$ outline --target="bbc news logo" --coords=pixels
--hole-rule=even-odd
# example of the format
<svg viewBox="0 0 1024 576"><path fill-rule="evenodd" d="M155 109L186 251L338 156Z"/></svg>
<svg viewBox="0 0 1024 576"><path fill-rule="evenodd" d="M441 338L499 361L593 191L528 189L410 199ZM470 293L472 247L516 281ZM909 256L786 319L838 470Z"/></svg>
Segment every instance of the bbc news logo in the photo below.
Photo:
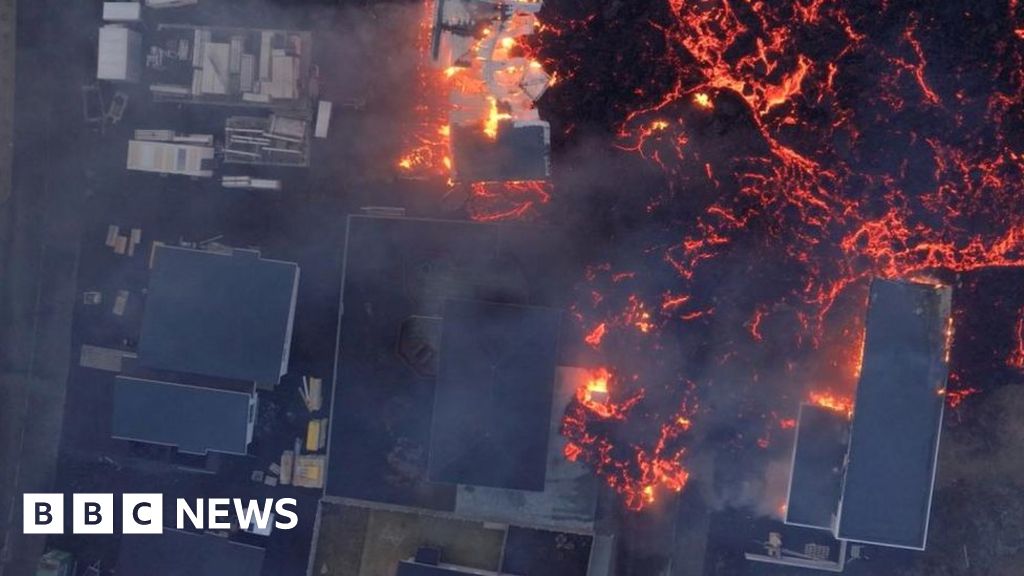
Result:
<svg viewBox="0 0 1024 576"><path fill-rule="evenodd" d="M242 529L268 530L273 523L273 529L288 530L296 527L298 519L295 509L297 502L294 498L253 500L221 498L198 499L192 502L179 498L175 505L175 527L180 530L190 527L196 529L231 529L233 518ZM78 493L72 495L71 522L72 534L114 534L115 515L114 494ZM120 525L122 534L162 534L164 527L164 499L162 493L122 494ZM65 529L65 495L58 493L31 493L23 495L23 533L28 534L63 534Z"/></svg>

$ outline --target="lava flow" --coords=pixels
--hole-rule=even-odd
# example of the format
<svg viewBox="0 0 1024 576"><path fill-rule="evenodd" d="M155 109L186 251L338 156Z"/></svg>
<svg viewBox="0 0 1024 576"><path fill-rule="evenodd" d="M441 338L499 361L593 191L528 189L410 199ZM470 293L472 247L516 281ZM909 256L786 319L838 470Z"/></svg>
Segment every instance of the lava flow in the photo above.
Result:
<svg viewBox="0 0 1024 576"><path fill-rule="evenodd" d="M662 406L695 405L705 396L759 397L784 414L796 408L781 395L757 391L767 380L792 380L814 389L811 379L800 379L807 358L836 353L828 343L845 333L846 350L854 350L867 283L872 278L913 278L927 274L948 282L981 269L1024 267L1024 46L1020 34L1024 11L1015 1L965 5L885 2L877 6L815 0L765 2L652 0L624 3L547 0L532 48L559 80L540 103L565 148L585 130L606 129L621 150L637 154L662 173L663 186L652 188L636 214L618 214L634 240L612 247L606 263L587 272L574 310L586 343L615 374L636 374L610 381L611 394L638 400L621 414L636 429L610 424L606 410L581 397L563 421L571 458L588 462L634 507L643 506L654 486L681 487L687 478L681 463L691 421ZM820 395L817 402L850 413L847 399ZM975 387L947 391L948 405L956 407ZM1017 349L1007 362L1024 367L1020 320ZM715 380L727 380L735 392L715 392ZM695 432L704 414L693 411Z"/></svg>
<svg viewBox="0 0 1024 576"><path fill-rule="evenodd" d="M1007 364L1012 367L1020 370L1024 370L1024 308L1020 308L1013 329L1013 336L1014 340L1010 355L1007 359Z"/></svg>
<svg viewBox="0 0 1024 576"><path fill-rule="evenodd" d="M590 433L589 427L596 423L612 424L626 420L634 408L644 398L644 390L636 390L624 398L619 379L605 367L594 369L577 390L577 402L571 405L562 424L562 431L567 440L563 452L568 460L586 462L606 479L610 487L623 494L627 508L639 509L654 502L660 489L681 492L688 482L689 472L681 465L686 449L680 439L690 428L692 411L683 406L672 413L668 421L659 425L656 433L657 439L652 449L626 444L615 445L605 436Z"/></svg>

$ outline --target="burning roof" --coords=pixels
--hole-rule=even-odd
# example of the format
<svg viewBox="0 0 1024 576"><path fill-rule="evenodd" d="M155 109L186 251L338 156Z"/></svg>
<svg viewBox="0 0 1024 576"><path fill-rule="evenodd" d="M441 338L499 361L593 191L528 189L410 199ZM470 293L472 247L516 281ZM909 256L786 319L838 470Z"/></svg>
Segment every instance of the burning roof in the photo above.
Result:
<svg viewBox="0 0 1024 576"><path fill-rule="evenodd" d="M521 39L532 34L538 24L535 16L542 4L538 1L494 0L438 0L435 8L430 51L433 63L443 70L449 81L449 100L448 129L451 139L452 170L455 179L468 182L544 180L549 176L548 156L550 143L549 123L542 121L534 104L543 94L552 80L538 62L528 57L520 43Z"/></svg>

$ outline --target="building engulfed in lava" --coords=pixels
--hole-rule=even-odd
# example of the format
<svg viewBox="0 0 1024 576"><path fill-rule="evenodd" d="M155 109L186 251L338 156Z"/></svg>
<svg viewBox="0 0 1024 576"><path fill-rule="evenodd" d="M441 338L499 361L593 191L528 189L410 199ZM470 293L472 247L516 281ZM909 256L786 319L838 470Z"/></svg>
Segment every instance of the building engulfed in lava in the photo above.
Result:
<svg viewBox="0 0 1024 576"><path fill-rule="evenodd" d="M785 521L791 525L828 531L839 543L839 556L817 557L790 553L779 545L766 556L748 555L749 559L837 571L842 570L847 542L921 550L926 544L945 397L951 327L951 287L943 285L875 279L872 285L867 316L863 363L852 413L809 403L801 407L794 450Z"/></svg>
<svg viewBox="0 0 1024 576"><path fill-rule="evenodd" d="M541 119L534 104L543 94L552 80L537 61L529 58L519 40L533 33L537 25L536 14L543 4L537 1L497 0L438 0L435 8L430 49L432 63L445 71L449 88L449 132L453 179L465 182L501 182L546 180L549 175L550 126Z"/></svg>

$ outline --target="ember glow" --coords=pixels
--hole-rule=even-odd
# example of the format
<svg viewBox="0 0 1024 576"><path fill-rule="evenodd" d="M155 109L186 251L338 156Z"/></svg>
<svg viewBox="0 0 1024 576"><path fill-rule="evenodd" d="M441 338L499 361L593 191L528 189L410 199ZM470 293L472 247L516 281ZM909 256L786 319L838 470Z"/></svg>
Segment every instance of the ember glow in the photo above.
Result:
<svg viewBox="0 0 1024 576"><path fill-rule="evenodd" d="M715 335L717 365L749 376L741 385L756 395L757 372L744 364L752 346L783 348L793 357L836 353L822 343L836 332L858 332L849 325L863 313L862 298L870 279L933 276L949 281L978 270L1024 266L1024 140L1020 140L1024 78L1024 46L1018 35L1024 16L1016 2L999 8L1006 21L988 26L967 12L954 19L986 31L968 35L977 43L961 51L964 33L945 29L936 4L916 8L889 3L862 7L843 3L650 0L616 5L549 0L532 44L539 60L560 79L540 104L562 120L560 138L570 143L581 125L603 118L619 149L639 156L663 172L665 186L650 193L640 218L652 223L652 242L625 250L582 282L575 310L587 346L602 355L613 373L637 373L618 385L697 405L690 381L714 387L700 352ZM622 449L599 415L581 405L569 411L564 427L574 446L574 458L588 462L635 506L650 483L649 462L665 458L664 439L682 437L673 417L640 400L625 417L647 432ZM735 352L739 337L723 334L719 296L723 275L742 266L749 289L728 303L730 318L737 309L746 316L728 323L743 332L746 349ZM811 401L850 415L849 398L816 391ZM1008 364L1024 368L1023 320ZM952 406L969 393L966 386L946 393ZM687 356L678 370L667 365L666 355ZM617 283L612 274L628 269L637 275ZM966 58L965 53L987 53L983 61ZM681 458L686 450L675 447L667 453ZM594 54L625 54L600 60ZM691 342L697 353L679 346Z"/></svg>
<svg viewBox="0 0 1024 576"><path fill-rule="evenodd" d="M1024 370L1024 308L1020 308L1013 329L1013 341L1010 355L1007 359L1007 364L1012 367L1020 370Z"/></svg>
<svg viewBox="0 0 1024 576"><path fill-rule="evenodd" d="M681 439L690 429L692 411L684 406L672 413L665 423L659 425L656 432L657 439L651 451L624 442L614 446L609 435L594 435L590 429L596 422L609 430L621 426L644 396L644 391L633 386L628 387L608 368L601 367L591 371L577 390L576 401L570 406L562 423L562 432L566 439L564 454L569 461L582 461L593 467L607 482L610 487L623 495L626 506L637 510L656 501L659 492L679 493L685 486L690 475L681 462L686 450Z"/></svg>
<svg viewBox="0 0 1024 576"><path fill-rule="evenodd" d="M528 58L520 44L520 37L532 33L536 25L534 15L540 2L510 0L487 5L496 15L470 36L462 36L461 26L447 24L447 18L462 22L471 15L462 13L462 5L438 11L436 0L423 4L423 17L417 41L420 57L416 67L417 85L417 123L407 131L406 150L396 162L400 175L409 178L444 178L450 188L464 187L468 197L466 205L469 217L475 220L492 221L531 218L550 198L550 184L544 180L484 180L460 176L453 146L453 127L473 127L491 140L496 140L503 122L543 125L533 102L542 95L552 80L538 61Z"/></svg>
<svg viewBox="0 0 1024 576"><path fill-rule="evenodd" d="M853 403L852 398L834 394L830 392L816 392L812 391L809 396L808 400L811 404L825 408L845 415L849 418L852 417L853 409Z"/></svg>

